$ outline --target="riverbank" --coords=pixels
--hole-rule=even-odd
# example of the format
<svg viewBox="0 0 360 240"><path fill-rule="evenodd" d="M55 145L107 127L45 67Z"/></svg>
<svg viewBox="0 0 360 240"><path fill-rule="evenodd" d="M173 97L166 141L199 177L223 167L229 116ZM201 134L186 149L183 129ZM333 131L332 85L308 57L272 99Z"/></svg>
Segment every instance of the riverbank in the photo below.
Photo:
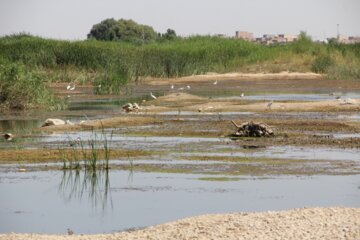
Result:
<svg viewBox="0 0 360 240"><path fill-rule="evenodd" d="M354 208L332 207L334 208L308 208L294 209L286 211L247 213L237 213L206 215L188 218L139 230L109 234L87 235L54 235L32 234L0 234L0 240L24 240L35 239L40 240L44 239L55 240L61 239L74 240L97 239L101 240L122 239L230 239L259 239L263 240L272 239L295 239L299 240L312 239L342 239L353 240L360 239L360 208Z"/></svg>

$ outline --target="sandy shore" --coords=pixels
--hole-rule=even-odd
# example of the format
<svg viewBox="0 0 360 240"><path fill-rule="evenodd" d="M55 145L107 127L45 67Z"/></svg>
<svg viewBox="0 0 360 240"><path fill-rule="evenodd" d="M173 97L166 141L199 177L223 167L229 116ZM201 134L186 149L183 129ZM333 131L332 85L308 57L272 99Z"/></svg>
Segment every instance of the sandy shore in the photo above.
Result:
<svg viewBox="0 0 360 240"><path fill-rule="evenodd" d="M348 99L350 98L318 101L293 101L289 102L285 101L276 101L272 102L271 107L268 106L269 102L263 102L247 103L240 98L236 100L218 99L213 99L211 100L197 96L185 93L172 93L167 95L159 97L157 100L149 102L147 106L143 106L141 111L154 112L162 112L174 110L178 110L179 108L171 109L171 104L175 106L178 104L183 111L208 112L263 112L292 111L302 112L307 111L360 111L360 99ZM160 105L166 103L167 107L162 106Z"/></svg>
<svg viewBox="0 0 360 240"><path fill-rule="evenodd" d="M335 239L360 240L360 208L350 208L336 207L334 208L304 208L285 211L273 212L245 213L219 214L198 216L147 228L142 230L110 234L94 235L52 235L30 234L1 234L0 239L15 240L42 239L57 240L61 239L74 240L97 239L101 240L144 239L249 239L253 240L288 239L300 240L313 239Z"/></svg>
<svg viewBox="0 0 360 240"><path fill-rule="evenodd" d="M216 73L209 73L201 75L195 75L177 78L150 78L146 79L146 82L151 85L165 85L170 83L168 82L175 83L189 83L203 81L212 81L217 80L219 81L228 80L278 80L285 79L290 80L288 79L295 80L299 79L306 80L318 80L323 78L323 75L311 72L304 73L294 72L267 73L250 73L234 72L232 73L226 73L222 74Z"/></svg>

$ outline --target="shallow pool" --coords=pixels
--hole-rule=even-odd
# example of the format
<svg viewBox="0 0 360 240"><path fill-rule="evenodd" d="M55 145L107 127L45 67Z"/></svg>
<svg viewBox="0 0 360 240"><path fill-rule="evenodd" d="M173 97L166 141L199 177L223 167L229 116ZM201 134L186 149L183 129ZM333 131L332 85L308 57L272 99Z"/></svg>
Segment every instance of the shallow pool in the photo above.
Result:
<svg viewBox="0 0 360 240"><path fill-rule="evenodd" d="M96 177L92 176L85 176L83 171L78 174L60 171L48 172L27 172L23 173L5 172L0 172L0 232L15 232L66 233L67 227L78 233L107 233L133 228L144 227L178 219L202 214L247 211L279 210L309 206L335 206L360 207L360 175L339 176L255 178L250 176L235 178L231 181L205 181L200 179L215 177L210 175L150 173L119 171L115 170L108 173L97 173Z"/></svg>

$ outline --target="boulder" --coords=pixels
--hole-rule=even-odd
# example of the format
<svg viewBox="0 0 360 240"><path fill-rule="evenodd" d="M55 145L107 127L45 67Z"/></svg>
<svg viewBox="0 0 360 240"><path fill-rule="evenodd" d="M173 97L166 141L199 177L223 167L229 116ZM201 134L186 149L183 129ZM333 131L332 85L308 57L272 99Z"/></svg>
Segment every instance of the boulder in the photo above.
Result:
<svg viewBox="0 0 360 240"><path fill-rule="evenodd" d="M41 126L43 127L57 125L64 125L67 123L64 120L60 119L53 119L49 118L51 119L46 119L43 125Z"/></svg>

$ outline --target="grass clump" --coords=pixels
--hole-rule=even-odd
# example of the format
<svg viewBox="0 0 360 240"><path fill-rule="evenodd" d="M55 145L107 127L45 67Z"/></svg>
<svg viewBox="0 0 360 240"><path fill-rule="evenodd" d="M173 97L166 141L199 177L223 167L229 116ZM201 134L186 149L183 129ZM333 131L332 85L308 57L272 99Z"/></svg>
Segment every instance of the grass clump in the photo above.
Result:
<svg viewBox="0 0 360 240"><path fill-rule="evenodd" d="M94 132L92 138L84 141L79 138L74 140L69 139L68 143L70 147L70 153L63 148L58 148L60 154L63 162L63 169L79 169L84 166L85 170L95 171L101 169L108 170L111 151L107 137L106 133L103 130L100 137ZM111 135L112 138L112 132Z"/></svg>
<svg viewBox="0 0 360 240"><path fill-rule="evenodd" d="M59 110L64 108L65 104L54 96L52 92L47 87L44 80L35 72L28 69L25 65L18 63L10 63L1 59L0 62L0 110L26 110L36 108L44 108L52 110Z"/></svg>
<svg viewBox="0 0 360 240"><path fill-rule="evenodd" d="M320 56L316 58L315 59L312 64L312 68L311 66L312 71L316 72L317 73L324 73L328 72L329 68L334 65L334 62L332 58L328 55L324 56Z"/></svg>

